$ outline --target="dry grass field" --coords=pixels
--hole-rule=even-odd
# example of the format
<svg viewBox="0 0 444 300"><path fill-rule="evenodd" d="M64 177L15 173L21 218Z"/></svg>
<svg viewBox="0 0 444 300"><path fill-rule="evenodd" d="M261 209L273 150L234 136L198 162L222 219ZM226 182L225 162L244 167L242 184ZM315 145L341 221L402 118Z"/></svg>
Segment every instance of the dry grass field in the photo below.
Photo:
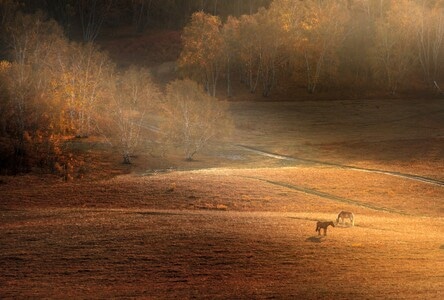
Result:
<svg viewBox="0 0 444 300"><path fill-rule="evenodd" d="M230 143L211 146L193 162L176 161L169 172L156 172L136 159L134 171L101 180L87 178L65 184L49 177L0 177L0 299L59 298L241 299L443 299L444 292L444 105L442 100L349 101L306 101L290 103L256 102L233 102L232 109L236 128ZM356 225L345 224L329 227L327 236L318 236L315 230L317 220L335 220L340 210L354 211Z"/></svg>

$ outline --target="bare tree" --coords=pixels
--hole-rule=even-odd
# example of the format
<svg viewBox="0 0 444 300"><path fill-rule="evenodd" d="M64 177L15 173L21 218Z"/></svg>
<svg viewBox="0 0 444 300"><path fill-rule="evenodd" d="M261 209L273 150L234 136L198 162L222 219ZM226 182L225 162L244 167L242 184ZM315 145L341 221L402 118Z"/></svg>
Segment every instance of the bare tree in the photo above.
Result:
<svg viewBox="0 0 444 300"><path fill-rule="evenodd" d="M420 14L419 25L417 30L418 38L417 36L418 56L423 73L424 79L431 86L438 78L440 68L439 64L441 56L441 52L444 35L444 12L442 8L438 7L434 7L430 8L426 6L425 1L422 5Z"/></svg>
<svg viewBox="0 0 444 300"><path fill-rule="evenodd" d="M113 4L113 0L78 0L78 10L83 33L83 40L86 42L92 42L96 39L99 34L104 21L110 9Z"/></svg>
<svg viewBox="0 0 444 300"><path fill-rule="evenodd" d="M192 160L195 154L202 150L210 141L217 137L229 133L229 122L226 103L218 101L217 99L206 94L198 84L188 79L184 80L177 80L171 83L167 87L165 101L163 105L163 109L165 117L161 130L164 134L167 143L174 145L183 149L186 160Z"/></svg>
<svg viewBox="0 0 444 300"><path fill-rule="evenodd" d="M227 82L227 96L230 97L232 96L232 73L233 65L237 62L237 58L239 55L239 20L236 18L230 16L227 20L223 27L222 31L223 39L223 43L224 47L223 52L225 56L225 65L226 69L225 74Z"/></svg>
<svg viewBox="0 0 444 300"><path fill-rule="evenodd" d="M246 84L251 93L255 93L259 81L262 64L260 36L259 35L259 26L257 18L251 15L244 15L240 17L239 34L240 38L239 41L240 45L239 58L241 65L241 81Z"/></svg>
<svg viewBox="0 0 444 300"><path fill-rule="evenodd" d="M152 81L151 76L147 70L142 68L140 69L132 66L127 70L118 78L113 95L110 109L111 111L111 127L110 129L115 136L116 143L123 157L123 163L127 164L131 164L131 158L143 142L150 136L142 134L146 132L144 123L147 120L146 115L154 112L159 103L159 99L160 95L158 89Z"/></svg>
<svg viewBox="0 0 444 300"><path fill-rule="evenodd" d="M132 4L133 16L133 23L136 29L136 33L141 33L145 30L149 23L154 9L159 9L163 1L155 0L131 0Z"/></svg>
<svg viewBox="0 0 444 300"><path fill-rule="evenodd" d="M70 48L67 52L65 58L59 60L60 65L63 75L61 78L64 87L63 91L67 104L67 112L71 127L76 137L87 137L96 131L97 127L97 118L100 117L101 111L110 96L109 83L114 73L114 65L106 54L100 51L92 44L71 44Z"/></svg>
<svg viewBox="0 0 444 300"><path fill-rule="evenodd" d="M269 96L271 90L277 83L278 66L285 60L282 57L282 47L284 43L283 34L278 22L270 10L266 10L262 8L254 15L258 20L258 29L260 56L261 68L260 77L263 85L262 94L265 97Z"/></svg>

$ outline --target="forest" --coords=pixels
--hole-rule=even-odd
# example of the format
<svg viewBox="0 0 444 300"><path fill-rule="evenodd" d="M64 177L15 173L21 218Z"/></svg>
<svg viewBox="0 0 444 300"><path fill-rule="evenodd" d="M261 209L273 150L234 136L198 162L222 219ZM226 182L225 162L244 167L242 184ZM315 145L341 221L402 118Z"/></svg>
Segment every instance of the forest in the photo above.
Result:
<svg viewBox="0 0 444 300"><path fill-rule="evenodd" d="M440 67L444 59L442 44L444 33L444 0L349 0L327 1L318 0L230 1L160 1L152 0L102 1L98 0L66 1L61 0L31 1L1 0L0 5L0 158L1 174L13 174L38 170L58 174L66 180L73 179L81 163L70 147L69 140L100 136L121 153L124 163L131 163L131 157L141 149L180 148L185 159L190 160L210 141L227 133L231 125L226 100L235 99L238 88L247 91L261 100L274 94L283 95L288 99L296 95L334 95L363 98L375 95L382 97L400 97L408 95L435 96L444 78ZM176 62L176 79L165 86L156 81L144 64L122 68L99 45L101 33L127 27L130 35L142 36L151 30L166 29L180 31L182 44Z"/></svg>

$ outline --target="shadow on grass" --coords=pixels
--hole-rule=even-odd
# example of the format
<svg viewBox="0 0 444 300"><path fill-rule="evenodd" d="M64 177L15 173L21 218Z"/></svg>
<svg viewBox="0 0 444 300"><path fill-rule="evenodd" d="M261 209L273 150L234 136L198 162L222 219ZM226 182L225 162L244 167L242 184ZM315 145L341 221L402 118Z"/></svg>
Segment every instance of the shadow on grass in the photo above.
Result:
<svg viewBox="0 0 444 300"><path fill-rule="evenodd" d="M162 212L158 212L148 211L146 212L137 212L135 213L141 215L158 216L174 216L181 215L180 213L176 213Z"/></svg>
<svg viewBox="0 0 444 300"><path fill-rule="evenodd" d="M352 228L356 226L357 226L359 225L344 224L337 223L336 225L335 223L335 227L338 228Z"/></svg>
<svg viewBox="0 0 444 300"><path fill-rule="evenodd" d="M308 238L304 241L308 242L317 243L321 243L323 240L324 239L323 236L312 236Z"/></svg>

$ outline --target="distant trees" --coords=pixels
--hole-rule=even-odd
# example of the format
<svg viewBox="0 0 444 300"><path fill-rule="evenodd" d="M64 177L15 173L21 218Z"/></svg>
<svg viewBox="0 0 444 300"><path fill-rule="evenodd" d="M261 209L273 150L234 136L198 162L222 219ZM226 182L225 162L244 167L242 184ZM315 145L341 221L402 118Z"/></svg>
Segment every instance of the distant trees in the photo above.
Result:
<svg viewBox="0 0 444 300"><path fill-rule="evenodd" d="M307 82L307 90L311 93L315 92L320 82L325 82L337 75L336 71L339 64L339 50L341 49L346 33L346 26L349 16L345 1L313 1L306 4L306 11L301 21L301 41L305 63Z"/></svg>
<svg viewBox="0 0 444 300"><path fill-rule="evenodd" d="M239 20L239 49L238 56L240 76L241 82L245 84L251 93L255 92L258 84L261 65L260 48L258 47L259 43L258 26L257 19L251 15L242 15Z"/></svg>
<svg viewBox="0 0 444 300"><path fill-rule="evenodd" d="M202 1L164 0L48 0L0 0L0 23L3 18L12 16L8 11L15 6L14 11L19 7L26 13L34 13L39 10L45 11L49 16L57 21L64 29L67 34L80 28L84 42L90 42L96 39L104 26L133 26L136 33L141 33L148 28L164 28L181 29L186 24L193 13L199 11L219 16L224 19L229 16L239 16L245 14L254 14L261 7L267 7L272 0L208 0Z"/></svg>
<svg viewBox="0 0 444 300"><path fill-rule="evenodd" d="M416 26L418 54L418 58L423 72L424 80L431 85L438 80L440 73L440 65L442 57L442 51L444 35L444 3L439 1L433 5L427 5L425 0L418 9L418 13L419 17L417 26Z"/></svg>
<svg viewBox="0 0 444 300"><path fill-rule="evenodd" d="M223 47L222 52L225 59L223 63L225 68L225 73L227 88L227 96L230 97L232 96L232 77L233 69L236 65L239 51L239 38L240 40L239 31L239 22L237 18L229 17L223 26L222 31Z"/></svg>
<svg viewBox="0 0 444 300"><path fill-rule="evenodd" d="M201 12L193 14L190 24L185 27L183 36L184 46L180 60L182 66L186 66L186 62L193 62L197 69L203 69L207 66L212 66L212 72L206 72L206 78L212 78L213 96L218 77L214 75L222 63L226 63L224 75L230 78L232 68L231 64L235 61L239 66L240 78L247 86L250 92L255 92L259 83L262 83L262 94L267 97L277 82L277 76L284 69L287 61L293 61L297 67L304 66L307 89L311 92L315 91L319 81L334 71L338 64L338 52L345 35L345 26L348 20L348 13L345 6L345 2L325 2L315 1L305 2L284 0L274 2L269 10L261 9L254 15L243 15L238 19L231 17L223 26L218 18ZM191 68L183 68L187 75L193 75ZM224 53L226 60L220 60ZM228 90L229 96L231 92L230 84ZM212 23L212 28L207 26Z"/></svg>
<svg viewBox="0 0 444 300"><path fill-rule="evenodd" d="M412 2L394 2L384 18L377 20L375 31L375 43L373 48L374 68L377 75L386 85L388 90L394 94L397 90L399 85L403 83L408 73L414 69L418 59L416 44L416 25L414 22L419 19L419 12L416 5Z"/></svg>
<svg viewBox="0 0 444 300"><path fill-rule="evenodd" d="M183 68L185 76L194 76L197 69L203 75L205 67L217 65L213 70L220 70L220 76L201 76L207 79L211 78L212 94L219 78L227 78L227 95L231 96L234 76L245 84L250 92L254 93L262 83L262 96L268 96L274 87L280 84L288 86L292 84L305 87L309 93L315 93L320 89L350 86L368 88L378 85L385 87L388 92L395 93L409 80L423 80L429 87L440 75L439 66L444 60L442 45L444 34L444 8L441 1L423 0L350 0L328 1L309 0L305 1L274 0L269 7L260 9L255 13L238 17L229 17L224 23L214 16L201 12L195 13L183 33L184 47L180 60L184 66L185 58L194 63L195 68ZM215 20L211 29L204 27L209 25L211 20Z"/></svg>
<svg viewBox="0 0 444 300"><path fill-rule="evenodd" d="M216 89L222 66L223 60L223 39L221 33L221 22L218 17L209 15L202 12L198 12L192 15L191 22L184 28L183 37L183 48L179 60L179 67L189 76L202 83L209 94L216 96Z"/></svg>

